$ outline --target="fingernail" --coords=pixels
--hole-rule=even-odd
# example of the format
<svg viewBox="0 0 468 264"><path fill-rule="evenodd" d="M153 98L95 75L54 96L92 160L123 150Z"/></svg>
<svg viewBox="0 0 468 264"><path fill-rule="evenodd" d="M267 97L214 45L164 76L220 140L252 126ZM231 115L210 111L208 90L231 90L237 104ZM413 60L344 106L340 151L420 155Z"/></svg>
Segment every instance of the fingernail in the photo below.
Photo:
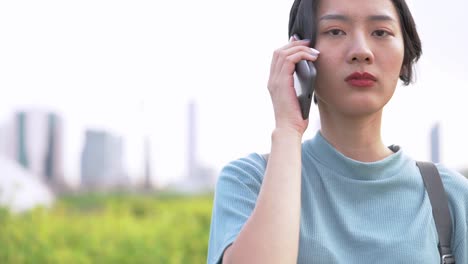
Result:
<svg viewBox="0 0 468 264"><path fill-rule="evenodd" d="M310 50L312 54L316 55L320 54L320 51L317 50L313 48L310 48Z"/></svg>

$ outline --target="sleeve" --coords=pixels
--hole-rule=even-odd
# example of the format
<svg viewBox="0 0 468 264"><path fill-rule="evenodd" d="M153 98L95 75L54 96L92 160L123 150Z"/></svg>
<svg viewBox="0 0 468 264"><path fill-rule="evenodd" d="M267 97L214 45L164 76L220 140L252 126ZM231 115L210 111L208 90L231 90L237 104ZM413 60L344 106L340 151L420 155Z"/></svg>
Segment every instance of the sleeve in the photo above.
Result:
<svg viewBox="0 0 468 264"><path fill-rule="evenodd" d="M212 216L211 221L207 264L214 264L221 263L224 251L227 247L233 243L247 220L253 211L260 189L266 165L266 161L258 154L250 154L249 156L234 161L225 166L221 171L215 189Z"/></svg>

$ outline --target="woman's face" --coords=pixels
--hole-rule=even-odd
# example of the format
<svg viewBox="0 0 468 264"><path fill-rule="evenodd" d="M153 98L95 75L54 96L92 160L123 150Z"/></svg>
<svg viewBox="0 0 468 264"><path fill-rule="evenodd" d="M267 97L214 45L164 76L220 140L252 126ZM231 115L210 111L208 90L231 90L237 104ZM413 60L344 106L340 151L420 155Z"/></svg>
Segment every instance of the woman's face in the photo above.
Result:
<svg viewBox="0 0 468 264"><path fill-rule="evenodd" d="M390 0L320 0L317 12L317 36L315 48L321 52L315 64L317 70L316 89L320 110L357 117L374 113L382 109L392 96L398 81L402 65L404 53L404 44L398 16L395 8Z"/></svg>

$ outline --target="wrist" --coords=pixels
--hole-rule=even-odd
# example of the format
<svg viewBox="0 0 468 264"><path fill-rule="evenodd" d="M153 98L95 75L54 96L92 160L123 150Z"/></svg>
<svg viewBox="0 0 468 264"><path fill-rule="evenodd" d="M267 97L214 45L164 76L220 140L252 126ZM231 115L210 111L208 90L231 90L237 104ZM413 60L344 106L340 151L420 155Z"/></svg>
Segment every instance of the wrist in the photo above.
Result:
<svg viewBox="0 0 468 264"><path fill-rule="evenodd" d="M303 133L295 129L287 127L278 127L274 129L272 133L272 140L276 140L278 139L285 140L298 141L299 143L303 141L302 140Z"/></svg>

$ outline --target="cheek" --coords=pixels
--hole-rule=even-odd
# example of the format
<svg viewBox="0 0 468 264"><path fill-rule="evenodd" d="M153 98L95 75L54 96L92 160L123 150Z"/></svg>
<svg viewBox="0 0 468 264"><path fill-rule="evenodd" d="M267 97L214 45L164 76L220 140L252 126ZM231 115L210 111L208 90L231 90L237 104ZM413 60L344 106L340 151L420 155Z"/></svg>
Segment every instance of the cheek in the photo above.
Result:
<svg viewBox="0 0 468 264"><path fill-rule="evenodd" d="M381 52L380 56L379 56L382 63L382 67L383 67L385 72L389 73L391 72L392 73L398 78L400 74L403 62L404 52L404 48L403 44L399 45L394 45L396 46L390 49L386 49L386 51Z"/></svg>
<svg viewBox="0 0 468 264"><path fill-rule="evenodd" d="M317 70L317 74L322 75L333 75L334 72L336 72L332 70L340 67L340 63L339 59L335 56L331 56L329 55L334 54L333 52L325 50L326 51L321 52L317 60L314 64Z"/></svg>
<svg viewBox="0 0 468 264"><path fill-rule="evenodd" d="M339 59L335 57L321 56L314 64L316 68L317 72L317 85L316 89L320 90L322 85L326 84L329 86L338 81L339 77L339 69L343 66Z"/></svg>

